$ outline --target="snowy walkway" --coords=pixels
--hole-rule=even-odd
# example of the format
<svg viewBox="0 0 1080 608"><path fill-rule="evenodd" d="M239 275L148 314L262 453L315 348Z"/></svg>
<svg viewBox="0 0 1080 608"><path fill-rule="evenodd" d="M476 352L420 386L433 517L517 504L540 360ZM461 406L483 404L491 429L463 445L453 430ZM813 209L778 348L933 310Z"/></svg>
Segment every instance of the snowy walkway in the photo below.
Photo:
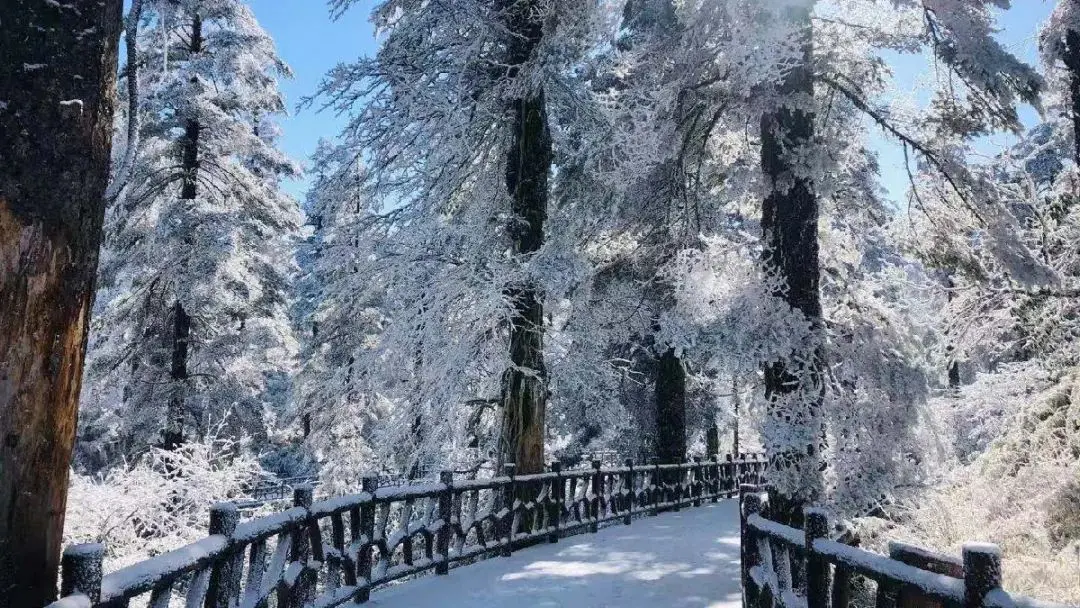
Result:
<svg viewBox="0 0 1080 608"><path fill-rule="evenodd" d="M453 570L446 576L428 576L373 593L368 604L387 608L466 607L502 608L618 606L624 608L642 607L735 608L741 606L739 583L739 524L735 499L635 520L631 526L616 525L601 530L596 534L583 534L562 539L558 543L526 548L508 558L497 557Z"/></svg>

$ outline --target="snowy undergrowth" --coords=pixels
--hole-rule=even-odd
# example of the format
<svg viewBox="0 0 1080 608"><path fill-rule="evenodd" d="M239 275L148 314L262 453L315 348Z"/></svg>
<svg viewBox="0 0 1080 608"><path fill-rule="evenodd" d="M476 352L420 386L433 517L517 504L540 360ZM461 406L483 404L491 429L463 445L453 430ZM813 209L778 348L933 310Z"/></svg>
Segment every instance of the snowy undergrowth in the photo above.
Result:
<svg viewBox="0 0 1080 608"><path fill-rule="evenodd" d="M952 432L961 440L955 447L959 460L939 485L903 505L898 515L899 525L867 526L868 543L880 551L888 539L904 540L958 555L965 541L990 541L1003 548L1005 586L1009 591L1052 601L1080 603L1080 378L1074 373L1055 382L1034 368L1015 367L983 376L956 396L936 398L930 408L951 417Z"/></svg>
<svg viewBox="0 0 1080 608"><path fill-rule="evenodd" d="M206 536L209 520L209 508L213 503L240 497L243 487L265 474L254 456L244 443L210 438L202 441L185 444L171 451L153 447L133 464L113 468L104 476L91 476L72 473L67 503L64 543L99 542L106 544L105 569L109 572L190 543Z"/></svg>

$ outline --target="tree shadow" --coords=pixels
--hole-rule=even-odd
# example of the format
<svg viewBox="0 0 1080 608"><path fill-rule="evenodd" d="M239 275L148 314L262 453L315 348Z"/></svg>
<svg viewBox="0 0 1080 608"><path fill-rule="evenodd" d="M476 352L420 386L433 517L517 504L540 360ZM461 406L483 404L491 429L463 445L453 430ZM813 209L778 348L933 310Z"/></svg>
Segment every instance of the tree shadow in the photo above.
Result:
<svg viewBox="0 0 1080 608"><path fill-rule="evenodd" d="M695 608L740 606L739 571L739 526L736 501L726 501L635 520L631 526L610 526L595 534L584 534L563 539L558 543L525 549L508 558L496 558L452 571L448 577L435 577L414 581L372 596L372 604L387 606L470 606L523 608L529 606L666 606Z"/></svg>

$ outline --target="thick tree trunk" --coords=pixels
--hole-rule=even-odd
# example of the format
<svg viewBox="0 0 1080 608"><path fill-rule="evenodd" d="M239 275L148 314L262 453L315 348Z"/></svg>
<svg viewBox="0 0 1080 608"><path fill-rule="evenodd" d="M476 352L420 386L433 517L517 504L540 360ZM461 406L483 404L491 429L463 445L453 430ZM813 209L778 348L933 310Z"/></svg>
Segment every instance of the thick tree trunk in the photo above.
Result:
<svg viewBox="0 0 1080 608"><path fill-rule="evenodd" d="M521 284L509 288L507 294L515 309L510 330L510 354L512 365L504 374L502 392L504 411L503 432L504 458L516 464L516 472L523 473L543 472L547 386L547 377L543 357L543 311L542 296L535 284ZM513 138L506 156L506 184L511 202L511 223L508 230L515 254L523 257L535 253L543 244L548 194L548 177L552 160L552 147L543 91L537 90L509 102ZM541 7L538 2L501 0L500 4L512 36L508 41L509 77L516 77L520 67L530 59L542 36Z"/></svg>
<svg viewBox="0 0 1080 608"><path fill-rule="evenodd" d="M761 164L769 189L762 208L762 225L765 248L764 261L766 271L781 278L786 286L776 294L806 316L815 329L820 329L822 313L819 289L818 203L808 168L796 159L805 158L814 136L814 114L807 106L813 99L811 0L804 0L803 4L785 9L786 17L802 36L802 60L787 73L777 92L782 104L763 115L761 121ZM802 355L804 363L791 364L777 363L765 366L765 396L772 401L769 424L773 429L765 438L777 485L770 501L773 515L783 522L800 523L801 507L817 498L821 487L820 446L822 436L820 347L811 346Z"/></svg>
<svg viewBox="0 0 1080 608"><path fill-rule="evenodd" d="M0 606L38 607L55 598L69 470L77 423L77 407L104 213L104 194L108 178L122 4L120 0L52 4L38 0L5 0L0 3Z"/></svg>
<svg viewBox="0 0 1080 608"><path fill-rule="evenodd" d="M184 442L184 430L186 414L185 403L189 375L188 366L191 325L191 317L178 297L171 310L173 330L172 335L169 400L167 405L165 429L163 435L163 447L168 450L174 449ZM194 200L198 195L199 140L202 129L198 117L188 117L183 138L181 165L182 173L180 200ZM188 51L192 56L202 51L202 20L196 13L192 19L192 29Z"/></svg>
<svg viewBox="0 0 1080 608"><path fill-rule="evenodd" d="M662 463L682 463L686 457L686 379L683 364L673 348L668 348L658 361L655 390L657 423L657 455Z"/></svg>

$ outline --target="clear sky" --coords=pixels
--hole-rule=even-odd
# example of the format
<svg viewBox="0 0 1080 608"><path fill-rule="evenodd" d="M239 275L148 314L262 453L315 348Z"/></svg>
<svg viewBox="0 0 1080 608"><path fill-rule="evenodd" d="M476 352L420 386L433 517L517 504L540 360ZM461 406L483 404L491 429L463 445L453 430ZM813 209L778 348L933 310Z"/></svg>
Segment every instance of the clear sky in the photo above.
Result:
<svg viewBox="0 0 1080 608"><path fill-rule="evenodd" d="M377 46L373 28L367 17L377 0L358 0L350 11L337 21L331 20L325 0L249 0L258 21L275 40L279 53L294 71L294 77L280 83L290 108L290 116L282 122L283 136L281 143L285 153L306 166L320 138L334 138L343 126L343 120L328 111L319 111L317 106L302 110L295 109L301 98L313 94L327 71L339 63L352 61L361 56L374 54ZM307 186L307 179L288 185L288 190L302 200Z"/></svg>
<svg viewBox="0 0 1080 608"><path fill-rule="evenodd" d="M1038 66L1038 50L1037 31L1053 9L1053 3L1046 0L1013 0L1011 9L999 14L998 23L1000 30L997 37L1006 49L1033 66ZM881 168L882 183L894 200L903 200L908 186L908 179L901 148L874 129L873 147L878 151ZM926 56L891 54L886 57L893 69L897 88L902 92L910 92L933 74L933 66ZM1016 140L1015 136L1002 134L987 139L975 147L980 151L990 156ZM1037 113L1030 107L1024 106L1020 112L1021 118L1028 127L1034 126L1039 120ZM923 96L916 103L926 103L930 97Z"/></svg>
<svg viewBox="0 0 1080 608"><path fill-rule="evenodd" d="M377 0L358 0L342 19L332 22L324 0L250 0L256 17L275 39L281 56L291 65L295 75L293 79L283 82L282 87L290 105L291 116L282 122L284 134L282 144L286 153L306 165L320 138L331 138L337 135L343 125L341 119L326 111L320 112L315 107L298 112L295 107L301 98L314 92L324 74L336 64L374 53L377 47L374 31L367 18ZM999 21L1002 28L999 38L1006 47L1031 64L1037 61L1036 30L1050 12L1052 4L1045 0L1013 0L1014 7L1002 15ZM899 200L906 190L907 180L901 149L880 136L875 136L874 145L880 155L883 184L893 198ZM896 75L897 87L910 92L933 68L923 56L894 55L888 57ZM307 184L306 179L288 185L289 192L301 198ZM985 143L982 147L988 152L1011 140L1006 135ZM1030 108L1024 108L1023 117L1030 126L1038 117Z"/></svg>

